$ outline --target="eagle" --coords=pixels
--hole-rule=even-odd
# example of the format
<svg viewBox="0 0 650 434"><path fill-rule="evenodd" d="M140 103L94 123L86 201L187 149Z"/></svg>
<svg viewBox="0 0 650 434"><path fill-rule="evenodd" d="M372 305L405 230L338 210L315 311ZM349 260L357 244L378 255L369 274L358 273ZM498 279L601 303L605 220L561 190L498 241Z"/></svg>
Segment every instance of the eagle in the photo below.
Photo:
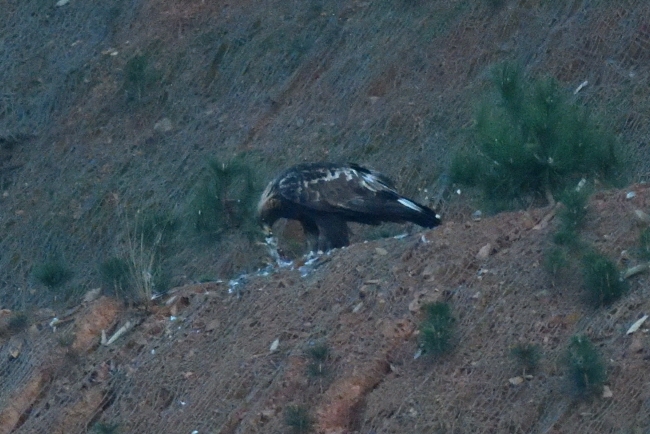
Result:
<svg viewBox="0 0 650 434"><path fill-rule="evenodd" d="M441 223L440 216L433 210L398 193L393 182L386 176L373 170L362 167L356 164L340 164L322 162L299 164L287 169L270 182L262 194L257 209L258 219L267 237L267 243L272 239L272 226L280 218L296 220L300 222L304 231L310 251L325 251L349 245L348 221L370 225L378 225L383 222L412 222L422 227L433 228Z"/></svg>

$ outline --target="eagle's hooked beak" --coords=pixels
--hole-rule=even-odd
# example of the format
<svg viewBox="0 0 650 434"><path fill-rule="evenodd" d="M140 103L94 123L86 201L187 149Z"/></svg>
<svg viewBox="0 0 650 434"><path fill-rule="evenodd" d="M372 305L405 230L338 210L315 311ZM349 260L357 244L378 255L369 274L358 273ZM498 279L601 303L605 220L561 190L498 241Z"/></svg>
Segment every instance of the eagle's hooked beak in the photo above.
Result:
<svg viewBox="0 0 650 434"><path fill-rule="evenodd" d="M271 257L275 260L277 264L282 265L286 263L281 257L278 248L278 244L277 240L274 236L271 227L267 224L262 224L262 230L264 234L265 238L265 242L268 248L269 253Z"/></svg>
<svg viewBox="0 0 650 434"><path fill-rule="evenodd" d="M266 243L267 244L271 246L276 247L277 243L274 236L273 237L272 227L267 224L263 224L262 227L262 231L264 235Z"/></svg>

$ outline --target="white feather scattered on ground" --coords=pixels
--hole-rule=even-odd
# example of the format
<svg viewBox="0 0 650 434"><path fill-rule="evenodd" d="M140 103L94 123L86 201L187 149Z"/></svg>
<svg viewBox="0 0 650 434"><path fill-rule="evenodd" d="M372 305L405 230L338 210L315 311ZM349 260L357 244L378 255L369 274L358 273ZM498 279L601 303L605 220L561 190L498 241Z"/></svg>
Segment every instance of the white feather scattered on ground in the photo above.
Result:
<svg viewBox="0 0 650 434"><path fill-rule="evenodd" d="M633 324L631 325L626 334L628 335L633 333L636 332L647 319L649 315L645 315L642 317Z"/></svg>

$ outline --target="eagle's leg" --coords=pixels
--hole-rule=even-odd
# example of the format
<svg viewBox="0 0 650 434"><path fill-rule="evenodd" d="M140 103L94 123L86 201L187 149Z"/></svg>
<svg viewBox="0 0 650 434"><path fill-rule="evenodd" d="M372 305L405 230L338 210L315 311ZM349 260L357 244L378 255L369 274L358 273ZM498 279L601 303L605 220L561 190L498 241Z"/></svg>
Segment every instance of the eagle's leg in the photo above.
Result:
<svg viewBox="0 0 650 434"><path fill-rule="evenodd" d="M319 230L318 250L325 251L335 248L339 248L349 245L349 236L347 222L342 218L333 214L326 214L317 217L315 220Z"/></svg>
<svg viewBox="0 0 650 434"><path fill-rule="evenodd" d="M301 223L305 236L307 243L308 252L313 252L318 251L319 229L316 223L312 220L306 219L302 219Z"/></svg>

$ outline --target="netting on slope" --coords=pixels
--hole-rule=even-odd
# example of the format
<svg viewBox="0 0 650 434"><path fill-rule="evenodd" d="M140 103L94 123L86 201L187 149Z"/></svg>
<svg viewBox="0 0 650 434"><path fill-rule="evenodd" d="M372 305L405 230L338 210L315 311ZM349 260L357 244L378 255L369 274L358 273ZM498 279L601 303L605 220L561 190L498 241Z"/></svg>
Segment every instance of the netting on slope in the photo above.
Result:
<svg viewBox="0 0 650 434"><path fill-rule="evenodd" d="M452 146L467 139L472 116L471 97L488 85L489 66L502 59L520 59L530 73L555 75L571 91L586 80L590 83L575 96L608 116L624 142L631 142L640 178L647 175L648 5L644 2L548 5L525 2L492 10L485 6L442 5L443 1L414 5L324 3L319 11L269 2L265 9L223 11L162 2L148 4L147 14L136 15L140 2L129 3L107 46L98 43L94 31L106 32L106 25L86 27L93 13L111 14L95 3L70 3L68 9L41 9L34 1L21 10L14 3L2 22L4 55L11 60L0 81L17 87L2 94L1 121L13 131L65 128L65 136L46 136L2 153L24 164L25 169L3 177L2 220L1 235L2 307L23 307L26 300L47 305L50 294L34 291L28 276L34 257L59 249L76 268L80 285L96 281L96 265L123 229L117 220L112 193L137 203L145 193L151 203L182 202L197 175L196 170L208 156L250 148L260 151L269 164L280 166L287 159L355 159L391 174L410 195L425 196L418 188L434 184ZM389 266L375 271L375 259L350 253L346 263L279 297L297 278L267 288L262 282L240 301L206 301L197 295L179 329L166 315L153 322L141 338L70 361L56 335L27 336L18 359L11 356L15 342L2 341L2 409L20 395L29 397L19 413L18 432L84 432L98 422L119 423L126 432L172 432L214 430L226 432L283 432L281 410L289 403L315 404L320 399L319 383L288 372L286 354L304 359L303 348L313 339L332 339L351 349L334 362L337 375L348 375L346 366L362 366L368 355L382 355L379 320L404 318L415 290L439 285L458 309L460 334L471 348L431 369L411 361L416 345L414 339L390 353L396 369L367 397L364 418L353 426L385 432L504 432L541 432L552 427L559 432L616 432L623 420L631 429L648 427L644 334L639 353L620 344L620 330L646 308L643 292L633 293L613 313L582 310L580 296L558 299L541 271L528 269L541 248L509 259L511 268L476 279L481 267L472 250L495 240L507 249L509 234L486 238L478 228L467 232L467 251L449 254L449 245L414 248L415 263L406 274ZM575 331L590 333L598 342L608 344L614 398L572 408L563 399L560 357L568 335ZM158 89L171 102L134 110L122 103L122 67L133 54L151 49L151 62L167 79ZM536 340L541 335L549 338L543 374L523 387L514 389L505 382L516 372L506 354L517 339ZM377 294L364 301L363 317L349 314L360 301L356 290L372 279L384 279ZM233 258L216 249L205 256L192 254L193 271ZM151 131L151 124L162 115L171 116L179 128L164 138ZM434 274L441 284L416 277L425 264L448 264ZM104 60L86 84L83 67L91 52ZM11 46L12 36L42 42L35 53ZM612 238L627 246L635 227L627 221ZM341 312L358 330L340 337ZM129 46L128 23L147 28ZM156 58L154 38L175 42ZM521 308L540 322L523 324L515 315ZM270 356L267 349L278 336L285 352ZM96 53L116 43L124 58ZM304 306L299 301L320 288L327 290ZM210 331L197 322L209 318L221 321ZM64 94L86 88L88 101ZM161 27L146 23L149 13L161 20ZM540 287L520 288L521 281L535 281ZM71 69L83 70L74 82ZM152 101L166 101L156 92ZM308 324L325 324L317 331ZM55 188L71 184L70 191Z"/></svg>
<svg viewBox="0 0 650 434"><path fill-rule="evenodd" d="M124 432L213 432L266 433L285 432L284 412L289 405L303 405L321 425L335 423L325 417L337 403L330 390L345 392L360 387L363 393L352 397L338 426L353 432L572 432L610 433L647 429L647 336L642 332L626 337L625 330L647 307L646 275L633 282L632 292L611 307L595 310L586 303L578 276L567 275L554 283L541 263L553 226L540 231L530 229L545 211L511 213L482 222L452 224L404 239L354 245L323 259L303 277L298 270L284 270L270 275L248 276L230 296L225 282L180 289L171 304L150 315L113 316L108 337L128 319L137 326L109 347L98 345L98 331L88 352L73 351L48 328L22 335L38 353L29 351L3 359L4 371L15 379L13 390L4 390L1 417L9 404L27 399L13 432L86 432L97 424L116 425ZM630 202L623 191L597 196L589 209L593 211L585 234L610 256L635 245L638 229L632 210L650 206L647 187ZM606 362L613 398L574 399L563 358L571 335L586 334L597 346ZM438 360L414 359L418 346L414 330L421 319L412 302L422 296L449 302L457 322L456 345L452 352ZM532 377L515 386L508 380L524 374L509 353L518 342L540 345L543 357ZM320 341L328 344L332 352L324 378L308 374L308 347ZM72 328L60 330L78 337L86 314L82 311ZM477 252L488 242L492 247L490 256L478 259ZM278 349L270 350L277 338Z"/></svg>
<svg viewBox="0 0 650 434"><path fill-rule="evenodd" d="M89 2L55 7L30 2L10 5L1 22L3 57L9 59L0 81L10 88L4 92L3 138L28 133L7 154L0 168L3 186L2 249L13 253L0 256L5 306L49 303L48 294L34 295L30 271L35 263L56 255L74 266L76 272L71 285L98 285L97 264L113 254L124 230L114 199L135 209L162 209L188 220L188 203L206 160L215 156L227 161L235 153L250 152L263 183L290 161L321 160L358 161L388 173L406 193L420 200L438 199L448 182L446 171L452 149L471 140L473 106L488 86L491 65L503 60L519 60L531 76L555 75L570 92L588 81L575 97L603 115L629 147L630 161L639 180L647 175L647 24L648 6L643 2L556 5L527 2L520 4L450 4L443 2L285 4L271 1L258 5L157 1L100 5ZM261 251L246 247L248 257L236 251L245 237L238 233L222 242L218 254L209 249L197 251L212 274L253 269ZM186 258L197 250L187 227L173 249L178 253L166 264L179 279L193 271ZM171 120L172 130L163 134L152 127L163 117ZM135 80L143 95L131 102L128 90ZM132 59L141 59L143 69L128 70ZM32 50L22 50L19 42L33 39Z"/></svg>

